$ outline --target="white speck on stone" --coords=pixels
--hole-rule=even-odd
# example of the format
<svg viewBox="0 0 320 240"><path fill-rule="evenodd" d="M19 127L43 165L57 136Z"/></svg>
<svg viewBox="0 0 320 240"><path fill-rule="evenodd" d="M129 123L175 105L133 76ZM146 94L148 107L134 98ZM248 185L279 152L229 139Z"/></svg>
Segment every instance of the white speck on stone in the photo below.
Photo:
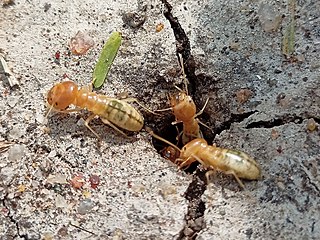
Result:
<svg viewBox="0 0 320 240"><path fill-rule="evenodd" d="M54 150L53 150L48 154L48 158L54 158L56 156L57 152Z"/></svg>
<svg viewBox="0 0 320 240"><path fill-rule="evenodd" d="M10 96L12 97L8 97L7 100L8 105L13 108L14 107L15 107L19 100L19 98L15 96Z"/></svg>
<svg viewBox="0 0 320 240"><path fill-rule="evenodd" d="M37 122L41 124L45 124L45 121L46 119L44 115L39 113L36 113L35 118Z"/></svg>
<svg viewBox="0 0 320 240"><path fill-rule="evenodd" d="M15 144L9 149L8 154L8 160L10 161L19 160L24 156L25 152L25 146L23 145L17 144Z"/></svg>
<svg viewBox="0 0 320 240"><path fill-rule="evenodd" d="M67 201L60 195L57 195L55 199L55 204L57 208L63 208L63 209L68 207Z"/></svg>
<svg viewBox="0 0 320 240"><path fill-rule="evenodd" d="M80 118L77 123L77 126L84 126L85 124L85 120L82 118Z"/></svg>
<svg viewBox="0 0 320 240"><path fill-rule="evenodd" d="M25 133L24 127L23 129L21 126L15 126L10 130L8 138L11 140L17 140L21 139L21 138Z"/></svg>

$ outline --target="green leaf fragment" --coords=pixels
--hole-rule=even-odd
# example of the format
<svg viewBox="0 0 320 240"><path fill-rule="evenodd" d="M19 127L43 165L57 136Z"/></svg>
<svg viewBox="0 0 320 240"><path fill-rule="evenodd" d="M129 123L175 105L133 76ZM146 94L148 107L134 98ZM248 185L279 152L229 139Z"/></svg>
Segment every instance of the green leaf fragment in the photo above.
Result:
<svg viewBox="0 0 320 240"><path fill-rule="evenodd" d="M293 54L295 49L294 50L295 44L295 23L293 19L289 24L286 30L285 29L284 39L283 37L282 51L284 55L289 56Z"/></svg>
<svg viewBox="0 0 320 240"><path fill-rule="evenodd" d="M94 88L100 88L104 83L107 77L109 71L116 55L121 44L121 33L119 32L113 32L109 38L106 42L101 52L100 56L96 65L95 66L93 73L93 84Z"/></svg>
<svg viewBox="0 0 320 240"><path fill-rule="evenodd" d="M290 13L290 20L289 24L285 30L282 43L282 53L288 57L292 56L293 52L294 54L295 46L295 24L296 5L296 0L288 0L288 9Z"/></svg>

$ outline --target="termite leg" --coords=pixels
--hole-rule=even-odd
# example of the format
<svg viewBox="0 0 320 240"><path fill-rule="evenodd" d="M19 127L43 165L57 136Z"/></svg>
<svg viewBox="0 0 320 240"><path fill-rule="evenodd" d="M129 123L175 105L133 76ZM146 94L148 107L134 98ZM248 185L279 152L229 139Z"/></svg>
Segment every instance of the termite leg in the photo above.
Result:
<svg viewBox="0 0 320 240"><path fill-rule="evenodd" d="M47 118L51 112L67 113L76 112L78 112L82 110L81 108L75 108L71 109L59 110L54 108L53 106L54 105L50 106L45 116Z"/></svg>
<svg viewBox="0 0 320 240"><path fill-rule="evenodd" d="M184 167L188 168L195 160L191 158L194 158L194 156L191 156L189 157L181 163L179 165L179 169L183 168ZM179 158L178 157L177 161L181 160ZM196 157L195 159L197 159Z"/></svg>
<svg viewBox="0 0 320 240"><path fill-rule="evenodd" d="M175 121L170 124L175 125L183 122L179 120L177 121Z"/></svg>
<svg viewBox="0 0 320 240"><path fill-rule="evenodd" d="M45 118L47 118L53 109L53 105L52 104L45 115Z"/></svg>
<svg viewBox="0 0 320 240"><path fill-rule="evenodd" d="M184 64L182 54L178 54L179 60L181 67L182 72L183 74L185 89L187 95L188 95L188 91L187 84L188 86L188 81L186 77L186 75L184 69Z"/></svg>
<svg viewBox="0 0 320 240"><path fill-rule="evenodd" d="M93 114L91 115L86 119L85 124L86 127L100 140L101 139L99 135L89 126L89 122L93 119L95 118L93 117L97 116Z"/></svg>
<svg viewBox="0 0 320 240"><path fill-rule="evenodd" d="M113 124L108 120L104 118L101 118L102 122L108 125L118 132L125 136L126 137L130 137L122 131Z"/></svg>
<svg viewBox="0 0 320 240"><path fill-rule="evenodd" d="M214 178L216 175L216 171L214 170L210 170L205 173L205 174L207 182L207 184L208 186L210 182L211 184L211 179ZM210 177L213 176L214 176L214 177Z"/></svg>
<svg viewBox="0 0 320 240"><path fill-rule="evenodd" d="M182 151L177 147L177 146L165 139L154 133L151 129L152 128L146 127L145 126L146 131L153 137L165 143L166 143L174 148L180 152Z"/></svg>
<svg viewBox="0 0 320 240"><path fill-rule="evenodd" d="M183 133L184 132L179 132L179 130L177 126L176 125L176 129L178 134L176 138L177 144L176 143L177 147L179 145L179 141Z"/></svg>
<svg viewBox="0 0 320 240"><path fill-rule="evenodd" d="M63 110L53 109L53 111L61 113L65 113L78 112L82 110L81 108L75 108L71 109L67 109Z"/></svg>
<svg viewBox="0 0 320 240"><path fill-rule="evenodd" d="M213 133L215 132L211 129L213 128L211 128L207 125L198 119L196 119L197 122L208 129ZM201 130L200 133L202 136Z"/></svg>
<svg viewBox="0 0 320 240"><path fill-rule="evenodd" d="M202 114L207 105L210 98L207 98L207 99L203 107L194 117L195 118ZM198 122L199 123L213 132L213 130L207 125L198 119L196 119Z"/></svg>
<svg viewBox="0 0 320 240"><path fill-rule="evenodd" d="M157 112L167 111L172 110L172 107L163 109L155 110Z"/></svg>
<svg viewBox="0 0 320 240"><path fill-rule="evenodd" d="M233 175L237 181L238 183L241 187L241 188L245 189L245 187L241 180L239 178L233 170L230 170L225 172L227 174Z"/></svg>
<svg viewBox="0 0 320 240"><path fill-rule="evenodd" d="M137 100L139 99L133 98L124 98L126 99L122 99L122 101L129 102L133 102L137 103L137 104L148 112L152 113L152 114L161 116L161 114L156 113L146 107Z"/></svg>

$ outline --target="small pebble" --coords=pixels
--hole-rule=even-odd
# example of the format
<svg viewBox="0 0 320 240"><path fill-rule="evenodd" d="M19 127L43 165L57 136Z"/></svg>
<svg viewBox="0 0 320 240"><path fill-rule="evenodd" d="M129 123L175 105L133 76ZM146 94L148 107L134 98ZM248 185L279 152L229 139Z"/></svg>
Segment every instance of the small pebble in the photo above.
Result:
<svg viewBox="0 0 320 240"><path fill-rule="evenodd" d="M54 150L53 150L48 154L48 158L54 158L56 156L57 152Z"/></svg>
<svg viewBox="0 0 320 240"><path fill-rule="evenodd" d="M84 200L80 202L78 209L78 213L83 215L89 212L94 206L94 204L91 199L84 199Z"/></svg>
<svg viewBox="0 0 320 240"><path fill-rule="evenodd" d="M69 43L72 54L77 55L85 55L90 48L94 46L94 40L86 33L80 31L79 30L75 36L71 38L70 43Z"/></svg>
<svg viewBox="0 0 320 240"><path fill-rule="evenodd" d="M25 133L25 132L21 126L17 126L17 125L15 126L10 130L8 138L11 140L17 140L21 139L21 138Z"/></svg>
<svg viewBox="0 0 320 240"><path fill-rule="evenodd" d="M91 187L94 189L96 189L100 183L100 179L99 176L95 175L91 175L89 179Z"/></svg>
<svg viewBox="0 0 320 240"><path fill-rule="evenodd" d="M12 108L19 102L19 98L15 96L11 96L7 98L7 102L10 107Z"/></svg>
<svg viewBox="0 0 320 240"><path fill-rule="evenodd" d="M273 6L265 3L262 3L258 11L259 20L260 20L263 30L267 32L271 32L276 31L279 27L282 19L279 13L274 10Z"/></svg>
<svg viewBox="0 0 320 240"><path fill-rule="evenodd" d="M317 124L313 118L309 119L308 118L307 125L307 129L311 132L315 131L317 128Z"/></svg>

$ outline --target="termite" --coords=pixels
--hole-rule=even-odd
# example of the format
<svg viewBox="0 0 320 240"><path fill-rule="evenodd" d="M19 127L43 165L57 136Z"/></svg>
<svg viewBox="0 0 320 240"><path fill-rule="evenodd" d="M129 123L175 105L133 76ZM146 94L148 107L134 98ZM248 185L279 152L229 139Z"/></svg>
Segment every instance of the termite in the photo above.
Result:
<svg viewBox="0 0 320 240"><path fill-rule="evenodd" d="M202 132L201 132L199 124L201 122L196 118L202 114L207 104L209 99L207 99L205 104L203 108L196 114L196 106L192 98L188 94L187 92L181 91L170 98L171 109L176 119L176 121L172 123L174 124L182 122L183 126L182 135L182 144L184 145L196 138L203 138Z"/></svg>
<svg viewBox="0 0 320 240"><path fill-rule="evenodd" d="M136 109L127 103L134 101L141 105L136 99L131 98L123 100L120 100L103 95L92 92L92 87L80 87L72 81L68 80L57 84L51 88L47 96L47 101L51 107L47 114L48 116L52 109L59 112L71 112L78 111L82 109L86 109L93 113L86 119L85 124L88 129L100 139L99 135L88 125L90 121L97 116L99 116L103 123L108 125L125 136L128 136L122 131L119 128L134 132L137 132L141 130L144 124L144 118ZM75 109L67 109L71 105L78 107Z"/></svg>
<svg viewBox="0 0 320 240"><path fill-rule="evenodd" d="M171 124L183 123L182 137L181 137L183 146L187 143L196 138L203 138L203 136L199 126L199 123L209 128L209 127L202 123L197 117L202 114L209 100L209 97L206 101L202 109L196 114L196 106L192 98L188 93L187 84L187 80L184 72L183 61L182 57L179 55L180 59L181 67L184 78L185 91L175 86L179 91L179 92L175 94L170 96L170 103L171 107L169 108L158 110L156 111L163 111L172 110L175 117L176 121Z"/></svg>
<svg viewBox="0 0 320 240"><path fill-rule="evenodd" d="M203 165L206 169L217 170L224 172L225 174L229 174L233 175L241 187L244 188L244 186L240 178L250 180L255 180L259 179L261 173L260 168L255 160L245 153L240 151L222 148L218 147L215 145L210 145L202 138L197 138L184 145L181 150L175 145L159 136L149 129L147 129L150 134L155 138L168 144L180 153L178 158L176 160L179 166L179 168L188 167L194 162L197 161Z"/></svg>

